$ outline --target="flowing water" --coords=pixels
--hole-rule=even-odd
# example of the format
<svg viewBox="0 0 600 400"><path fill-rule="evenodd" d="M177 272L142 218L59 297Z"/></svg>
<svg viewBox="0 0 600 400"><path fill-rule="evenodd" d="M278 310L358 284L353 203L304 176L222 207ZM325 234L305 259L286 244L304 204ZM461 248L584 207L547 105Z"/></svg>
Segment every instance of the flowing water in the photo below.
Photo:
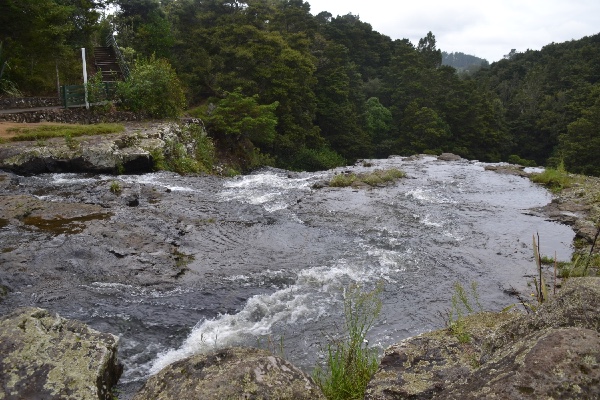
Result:
<svg viewBox="0 0 600 400"><path fill-rule="evenodd" d="M288 359L307 370L321 360L323 344L342 326L343 290L353 283L368 289L381 283L383 307L380 317L369 336L370 344L381 348L413 335L444 326L443 313L449 308L454 282L477 283L481 302L486 309L498 310L517 301L510 294L512 287L527 293L527 277L533 274L532 235L539 232L542 253L568 260L573 233L570 228L533 215L527 210L547 204L551 195L525 178L487 171L477 162L444 162L428 157L412 160L397 158L372 161L373 167L358 166L317 173L295 173L272 169L230 179L207 177L181 177L168 173L118 177L119 182L141 190L167 193L168 199L141 201L139 207L112 207L106 221L90 222L106 228L103 235L96 235L99 249L111 226L116 230L127 229L117 223L121 219L131 226L153 227L156 242L176 241L178 249L185 257L186 271L168 282L142 283L122 277L111 278L110 269L68 287L63 297L34 283L8 296L4 308L31 303L35 294L36 304L84 321L97 329L112 332L121 336L120 354L126 368L120 384L125 399L150 375L171 362L196 353L233 345L263 346L283 353ZM20 178L21 191L52 201L93 197L115 177L68 174ZM391 167L402 169L409 177L393 185L374 189L334 188L313 189L314 185L345 169L358 172ZM46 245L62 248L56 260L74 263L95 257L110 258L95 249L77 249L78 239L86 243L86 231L45 237ZM137 262L149 266L159 250L136 253ZM126 249L112 249L115 264L135 256ZM1 224L0 232L7 241L17 230ZM140 238L139 247L152 242Z"/></svg>

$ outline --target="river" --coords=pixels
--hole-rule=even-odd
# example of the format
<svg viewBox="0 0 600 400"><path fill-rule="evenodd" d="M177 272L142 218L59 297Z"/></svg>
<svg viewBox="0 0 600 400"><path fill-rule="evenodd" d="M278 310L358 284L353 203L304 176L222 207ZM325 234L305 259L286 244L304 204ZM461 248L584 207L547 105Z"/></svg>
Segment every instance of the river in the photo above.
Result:
<svg viewBox="0 0 600 400"><path fill-rule="evenodd" d="M532 235L539 233L542 253L570 259L573 230L535 215L528 210L548 204L551 195L525 178L484 170L484 163L464 161L445 162L428 156L414 159L395 157L332 171L301 173L270 169L232 178L181 176L166 172L127 176L48 174L26 178L6 173L0 196L31 196L47 205L81 204L105 210L54 224L0 218L0 281L10 292L0 304L2 314L22 305L33 305L59 312L62 316L82 320L94 328L120 335L120 356L125 368L119 387L122 398L129 398L148 376L173 361L198 352L235 345L261 346L276 351L307 371L322 359L324 343L343 326L343 289L354 283L368 290L381 283L382 313L369 335L370 344L381 349L404 338L443 326L455 282L476 286L484 309L499 310L518 301L511 294L513 288L529 296L527 283L534 271ZM409 176L390 186L367 189L317 187L336 173L369 171L378 168L400 168ZM109 186L116 181L124 192L111 194Z"/></svg>

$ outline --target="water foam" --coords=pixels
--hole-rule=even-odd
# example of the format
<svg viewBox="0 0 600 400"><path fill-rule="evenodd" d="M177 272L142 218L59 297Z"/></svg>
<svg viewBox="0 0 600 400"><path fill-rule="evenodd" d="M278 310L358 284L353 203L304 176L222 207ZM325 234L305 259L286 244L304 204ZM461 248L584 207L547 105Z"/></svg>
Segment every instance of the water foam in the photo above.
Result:
<svg viewBox="0 0 600 400"><path fill-rule="evenodd" d="M293 190L309 190L311 183L317 175L309 175L305 177L297 178L290 178L277 173L267 172L247 176L227 181L224 185L225 190L220 193L220 196L223 201L237 201L248 204L257 205L262 205L265 210L270 213L288 208L292 200L286 199L287 195Z"/></svg>
<svg viewBox="0 0 600 400"><path fill-rule="evenodd" d="M373 253L375 260L372 264L364 263L358 265L345 259L338 260L334 265L313 267L300 271L295 284L269 294L256 295L250 298L242 310L236 314L226 314L214 319L200 321L194 328L181 347L160 353L149 368L150 374L154 374L173 362L195 354L203 353L219 348L247 343L253 339L270 334L274 325L282 324L287 326L292 325L299 321L303 324L318 320L328 314L329 310L339 301L342 289L351 283L364 284L374 283L382 279L395 283L393 277L403 270L397 266L401 257L392 251ZM230 278L242 281L249 278L243 274Z"/></svg>

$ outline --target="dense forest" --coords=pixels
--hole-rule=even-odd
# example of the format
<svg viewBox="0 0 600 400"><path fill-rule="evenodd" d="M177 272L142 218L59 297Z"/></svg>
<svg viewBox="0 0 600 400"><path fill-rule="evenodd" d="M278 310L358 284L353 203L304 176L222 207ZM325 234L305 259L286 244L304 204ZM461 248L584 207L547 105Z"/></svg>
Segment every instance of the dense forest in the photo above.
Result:
<svg viewBox="0 0 600 400"><path fill-rule="evenodd" d="M201 116L214 139L256 162L297 169L327 168L367 157L452 152L473 160L518 162L523 164L564 165L569 171L600 175L600 34L565 43L547 45L541 51L511 52L502 60L489 65L485 60L459 53L443 53L437 47L435 37L430 31L415 45L406 39L396 40L373 30L371 25L352 14L337 16L324 12L312 16L309 2L296 0L5 0L0 4L0 90L4 95L56 93L57 82L78 83L80 47L94 47L113 31L134 71L160 64L164 70L177 73L169 79L169 86L181 84L189 114Z"/></svg>

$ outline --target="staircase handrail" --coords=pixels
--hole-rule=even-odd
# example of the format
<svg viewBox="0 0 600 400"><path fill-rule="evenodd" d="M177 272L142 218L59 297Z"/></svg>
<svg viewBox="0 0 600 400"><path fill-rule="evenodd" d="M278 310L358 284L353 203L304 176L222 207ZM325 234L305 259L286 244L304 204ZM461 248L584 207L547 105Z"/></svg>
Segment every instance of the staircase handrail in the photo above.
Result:
<svg viewBox="0 0 600 400"><path fill-rule="evenodd" d="M107 35L106 39L106 43L108 47L112 47L114 50L117 57L118 64L121 68L123 74L126 79L129 77L130 73L128 66L122 54L115 38L112 32Z"/></svg>

